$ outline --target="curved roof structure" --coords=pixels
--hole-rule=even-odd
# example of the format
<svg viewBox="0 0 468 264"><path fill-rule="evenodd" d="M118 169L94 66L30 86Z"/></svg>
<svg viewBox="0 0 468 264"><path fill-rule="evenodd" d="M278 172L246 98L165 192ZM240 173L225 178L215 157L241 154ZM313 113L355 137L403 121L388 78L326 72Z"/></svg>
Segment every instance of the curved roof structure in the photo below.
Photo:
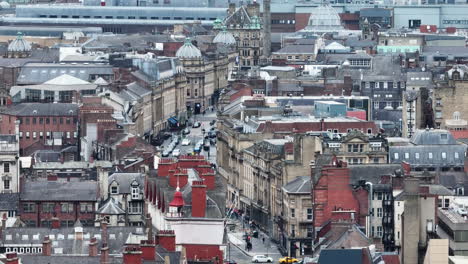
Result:
<svg viewBox="0 0 468 264"><path fill-rule="evenodd" d="M417 130L413 136L410 142L416 145L456 145L457 143L456 141L450 132L446 130L436 129L427 129L423 130Z"/></svg>
<svg viewBox="0 0 468 264"><path fill-rule="evenodd" d="M8 46L8 52L27 52L31 51L31 46L29 42L23 39L23 36L21 32L18 32L17 38L11 42Z"/></svg>
<svg viewBox="0 0 468 264"><path fill-rule="evenodd" d="M337 11L331 6L327 4L322 4L313 10L309 19L308 25L305 30L307 31L322 32L330 32L342 30L344 29L341 24L341 20L339 16Z"/></svg>
<svg viewBox="0 0 468 264"><path fill-rule="evenodd" d="M201 52L198 48L193 45L190 38L186 38L185 43L177 50L176 55L177 57L182 58L193 59L197 58L201 58L202 56Z"/></svg>
<svg viewBox="0 0 468 264"><path fill-rule="evenodd" d="M225 27L224 26L223 30L218 33L213 40L214 43L219 43L227 45L235 45L237 42L233 35L229 32L227 32Z"/></svg>

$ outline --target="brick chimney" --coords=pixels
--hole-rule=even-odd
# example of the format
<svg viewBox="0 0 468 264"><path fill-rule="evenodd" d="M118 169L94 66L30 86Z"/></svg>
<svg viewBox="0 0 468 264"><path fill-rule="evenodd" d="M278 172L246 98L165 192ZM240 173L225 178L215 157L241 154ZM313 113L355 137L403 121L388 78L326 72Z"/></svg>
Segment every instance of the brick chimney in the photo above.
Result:
<svg viewBox="0 0 468 264"><path fill-rule="evenodd" d="M203 181L193 181L192 184L192 217L205 217L206 205L206 188L207 188Z"/></svg>
<svg viewBox="0 0 468 264"><path fill-rule="evenodd" d="M405 176L407 176L411 174L411 165L407 162L402 162L402 166L403 170Z"/></svg>
<svg viewBox="0 0 468 264"><path fill-rule="evenodd" d="M42 244L42 252L43 256L51 256L52 250L52 244L50 238L49 240L49 236L45 236L43 241Z"/></svg>
<svg viewBox="0 0 468 264"><path fill-rule="evenodd" d="M141 264L142 262L142 252L140 247L138 246L126 246L123 253L123 264Z"/></svg>
<svg viewBox="0 0 468 264"><path fill-rule="evenodd" d="M59 217L58 219L55 215L52 219L51 217L51 228L54 229L59 229L60 227L60 222Z"/></svg>
<svg viewBox="0 0 468 264"><path fill-rule="evenodd" d="M228 12L229 15L231 15L236 11L236 7L235 3L229 3Z"/></svg>
<svg viewBox="0 0 468 264"><path fill-rule="evenodd" d="M12 253L7 253L6 256L6 264L19 264L19 260L16 252L10 252Z"/></svg>
<svg viewBox="0 0 468 264"><path fill-rule="evenodd" d="M142 240L141 243L140 248L141 246L142 258L144 260L155 260L155 254L156 250L154 241L152 240Z"/></svg>
<svg viewBox="0 0 468 264"><path fill-rule="evenodd" d="M100 258L100 264L110 264L109 249L107 243L102 243Z"/></svg>
<svg viewBox="0 0 468 264"><path fill-rule="evenodd" d="M160 230L157 234L156 236L157 240L157 244L158 244L170 252L175 252L175 235L173 230Z"/></svg>
<svg viewBox="0 0 468 264"><path fill-rule="evenodd" d="M94 257L98 256L98 252L97 245L98 247L97 239L94 237L92 237L89 244L89 255L90 257Z"/></svg>
<svg viewBox="0 0 468 264"><path fill-rule="evenodd" d="M100 264L110 264L109 249L107 242L107 223L105 220L101 220L101 231L102 243L100 259Z"/></svg>

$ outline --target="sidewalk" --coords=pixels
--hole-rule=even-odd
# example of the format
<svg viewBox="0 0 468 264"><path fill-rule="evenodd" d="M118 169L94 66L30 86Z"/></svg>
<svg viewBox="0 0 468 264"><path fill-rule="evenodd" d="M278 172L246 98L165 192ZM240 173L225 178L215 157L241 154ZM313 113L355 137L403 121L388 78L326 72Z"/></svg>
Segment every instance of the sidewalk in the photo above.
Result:
<svg viewBox="0 0 468 264"><path fill-rule="evenodd" d="M276 244L270 241L269 237L264 234L263 232L259 231L259 237L257 238L251 237L252 250L248 251L246 249L246 243L243 237L245 231L242 227L240 221L236 221L236 229L232 232L228 233L228 238L231 244L235 246L240 249L244 253L252 257L255 255L267 255L274 258L276 257L280 257L281 255L277 248ZM262 237L265 237L265 242L262 241Z"/></svg>

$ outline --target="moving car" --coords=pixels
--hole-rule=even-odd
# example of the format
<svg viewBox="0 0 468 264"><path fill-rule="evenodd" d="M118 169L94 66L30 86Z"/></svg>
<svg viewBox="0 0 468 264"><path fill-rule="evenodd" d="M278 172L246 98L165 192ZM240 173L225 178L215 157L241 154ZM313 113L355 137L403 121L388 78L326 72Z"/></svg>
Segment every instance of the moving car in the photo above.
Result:
<svg viewBox="0 0 468 264"><path fill-rule="evenodd" d="M191 144L191 140L187 138L185 139L183 139L181 145L183 146L187 146Z"/></svg>
<svg viewBox="0 0 468 264"><path fill-rule="evenodd" d="M284 258L280 258L279 261L280 264L298 263L299 261L298 259L291 257L282 257Z"/></svg>
<svg viewBox="0 0 468 264"><path fill-rule="evenodd" d="M257 263L272 263L273 261L274 260L270 257L268 257L264 255L255 255L254 257L253 255L252 262Z"/></svg>
<svg viewBox="0 0 468 264"><path fill-rule="evenodd" d="M180 149L174 149L172 153L173 156L175 157L179 157L181 153Z"/></svg>
<svg viewBox="0 0 468 264"><path fill-rule="evenodd" d="M209 124L212 126L216 123L216 120L212 120L212 122L211 120Z"/></svg>
<svg viewBox="0 0 468 264"><path fill-rule="evenodd" d="M198 122L194 122L192 126L193 128L197 128L201 126L201 122L197 121Z"/></svg>
<svg viewBox="0 0 468 264"><path fill-rule="evenodd" d="M190 129L189 128L185 128L182 132L183 136L184 135L190 134Z"/></svg>

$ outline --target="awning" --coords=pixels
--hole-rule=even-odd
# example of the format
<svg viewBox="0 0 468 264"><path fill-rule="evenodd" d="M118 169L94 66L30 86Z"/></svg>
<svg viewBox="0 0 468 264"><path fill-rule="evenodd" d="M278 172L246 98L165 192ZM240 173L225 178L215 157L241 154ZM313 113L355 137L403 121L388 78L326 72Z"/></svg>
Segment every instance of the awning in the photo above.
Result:
<svg viewBox="0 0 468 264"><path fill-rule="evenodd" d="M177 125L178 122L176 118L174 117L172 117L168 119L168 123L169 122L173 125Z"/></svg>

